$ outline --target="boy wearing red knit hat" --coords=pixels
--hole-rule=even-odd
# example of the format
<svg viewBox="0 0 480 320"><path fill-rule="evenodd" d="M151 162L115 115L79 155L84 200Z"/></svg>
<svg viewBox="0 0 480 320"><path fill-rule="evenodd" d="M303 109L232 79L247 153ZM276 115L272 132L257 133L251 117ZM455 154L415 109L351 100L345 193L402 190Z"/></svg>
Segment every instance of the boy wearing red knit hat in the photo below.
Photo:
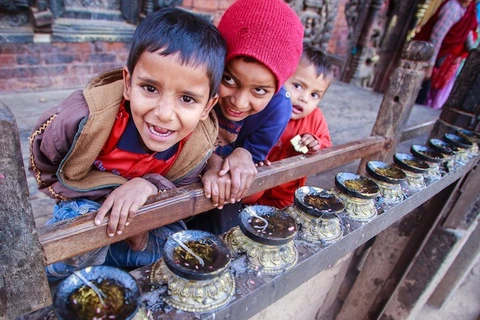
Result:
<svg viewBox="0 0 480 320"><path fill-rule="evenodd" d="M218 27L227 44L226 64L219 92L219 102L214 108L219 120L219 133L216 152L209 160L202 178L205 196L212 199L212 204L221 210L226 203L231 203L221 211L215 209L196 217L189 223L189 227L206 230L216 233L224 232L237 223L239 203L232 205L241 200L253 181L257 172L256 165L263 165L269 152L284 131L292 112L292 107L288 92L283 88L283 84L295 71L302 53L304 28L300 20L293 10L282 0L236 0L224 13Z"/></svg>

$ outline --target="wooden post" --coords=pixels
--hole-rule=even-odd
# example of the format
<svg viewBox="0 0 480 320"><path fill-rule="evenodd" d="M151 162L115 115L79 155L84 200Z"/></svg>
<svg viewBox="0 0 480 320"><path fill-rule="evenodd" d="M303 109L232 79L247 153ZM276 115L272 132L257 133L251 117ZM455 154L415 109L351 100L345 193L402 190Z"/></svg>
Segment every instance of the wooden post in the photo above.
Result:
<svg viewBox="0 0 480 320"><path fill-rule="evenodd" d="M7 107L0 102L0 222L0 318L13 319L23 314L33 311L51 304L51 295L44 268L44 257L35 228L33 215L29 200L29 195L16 123L13 115Z"/></svg>
<svg viewBox="0 0 480 320"><path fill-rule="evenodd" d="M445 133L449 131L453 128L463 128L480 132L480 95L478 94L480 91L480 48L476 48L471 50L462 70L457 79L450 95L442 108L442 112L431 133L431 137L441 137Z"/></svg>
<svg viewBox="0 0 480 320"><path fill-rule="evenodd" d="M451 200L445 205L442 213L433 225L416 256L410 264L406 273L383 309L380 319L414 319L442 279L477 226L479 217L478 209L474 205L480 203L480 166L478 165L479 157L473 160L478 164L463 179L453 191L450 196ZM480 106L478 94L480 87L480 49L474 49L470 54L465 64L444 107L441 117L436 123L430 136L438 137L456 127L462 127L462 124L471 124L467 128L475 126L476 116L480 111ZM457 274L457 279L450 278L451 284L464 274ZM445 303L446 297L436 300ZM464 122L467 117L471 120Z"/></svg>
<svg viewBox="0 0 480 320"><path fill-rule="evenodd" d="M402 58L399 66L391 76L390 84L385 94L371 134L385 137L387 141L382 152L363 158L360 164L359 172L365 172L365 166L368 161L373 160L378 160L387 162L391 162L393 154L397 145L401 139L402 131L409 117L424 76L423 67L423 63L429 59L433 53L433 46L430 42L412 41L407 45L402 54Z"/></svg>
<svg viewBox="0 0 480 320"><path fill-rule="evenodd" d="M385 31L385 35L382 42L380 59L375 69L375 74L373 86L374 91L383 92L387 90L390 76L395 69L401 57L402 49L407 41L408 34L412 25L414 25L413 20L421 18L419 15L425 13L425 6L428 7L429 0L408 0L406 1L400 1L396 2L389 20L387 24L388 27Z"/></svg>
<svg viewBox="0 0 480 320"><path fill-rule="evenodd" d="M428 60L433 53L433 46L427 42L414 41L409 43L402 54L402 59L399 66L392 75L388 89L384 96L372 133L385 137L387 142L381 152L362 158L358 171L364 174L367 161L378 160L390 163L396 147L401 140L402 130L408 119L424 75L422 70L423 62ZM369 314L382 305L377 299L404 251L412 237L413 231L409 229L419 224L417 220L424 215L425 209L421 208L416 210L400 222L384 231L377 236L372 248L362 269L337 316L337 320L350 319L363 319L368 318Z"/></svg>
<svg viewBox="0 0 480 320"><path fill-rule="evenodd" d="M348 61L341 80L349 84L356 73L360 63L360 59L365 49L371 45L370 42L371 35L374 23L377 18L379 12L383 2L383 0L372 0L368 9L368 11L362 27L358 42L354 48L354 52L350 57Z"/></svg>

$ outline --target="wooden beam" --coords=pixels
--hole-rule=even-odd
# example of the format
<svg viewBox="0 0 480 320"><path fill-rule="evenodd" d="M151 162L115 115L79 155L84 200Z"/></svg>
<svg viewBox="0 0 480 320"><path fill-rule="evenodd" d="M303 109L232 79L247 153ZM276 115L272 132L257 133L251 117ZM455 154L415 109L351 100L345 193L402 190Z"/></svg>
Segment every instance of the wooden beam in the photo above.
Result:
<svg viewBox="0 0 480 320"><path fill-rule="evenodd" d="M0 218L1 222L0 231L0 319L15 319L21 315L46 306L51 303L50 291L42 262L43 256L35 228L33 214L29 199L28 187L23 162L17 125L14 116L8 108L0 102Z"/></svg>
<svg viewBox="0 0 480 320"><path fill-rule="evenodd" d="M209 199L204 197L200 183L167 191L149 199L148 204L142 207L133 221L122 235L117 235L111 238L106 235L107 219L98 227L93 223L95 212L39 228L39 236L45 255L45 264L51 264L127 238L133 235L165 225L206 211L213 208ZM385 138L377 136L374 136L322 150L313 155L304 155L290 158L274 163L268 167L259 168L259 174L248 192L252 194L295 179L339 167L355 160L380 151L385 143Z"/></svg>
<svg viewBox="0 0 480 320"><path fill-rule="evenodd" d="M410 116L413 105L420 88L424 76L423 67L423 63L429 59L433 53L433 46L430 42L412 41L403 50L400 65L392 75L388 88L383 98L371 135L379 135L384 137L390 142L385 144L385 149L378 153L363 158L360 163L359 170L361 174L365 173L366 163L371 160L378 160L386 162L390 162L398 144L401 140L402 132Z"/></svg>
<svg viewBox="0 0 480 320"><path fill-rule="evenodd" d="M401 135L400 142L404 142L405 141L410 140L419 136L430 133L434 126L436 122L436 120L432 120L409 127L408 127L404 130L403 131Z"/></svg>

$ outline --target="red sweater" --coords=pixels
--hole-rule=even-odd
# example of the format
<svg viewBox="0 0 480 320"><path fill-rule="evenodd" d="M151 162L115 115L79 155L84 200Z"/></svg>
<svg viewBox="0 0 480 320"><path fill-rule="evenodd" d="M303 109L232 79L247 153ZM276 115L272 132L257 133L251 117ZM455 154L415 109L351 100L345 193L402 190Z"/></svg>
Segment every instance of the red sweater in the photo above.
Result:
<svg viewBox="0 0 480 320"><path fill-rule="evenodd" d="M315 137L319 142L321 149L329 147L332 145L330 136L326 120L319 107L306 117L298 120L290 120L285 130L280 138L270 152L267 159L272 162L299 155L290 142L291 139L298 134L302 135L308 133ZM243 199L242 202L245 204L257 204L273 206L279 208L283 208L293 203L295 189L305 185L306 177L303 178L289 182L265 191L257 193Z"/></svg>

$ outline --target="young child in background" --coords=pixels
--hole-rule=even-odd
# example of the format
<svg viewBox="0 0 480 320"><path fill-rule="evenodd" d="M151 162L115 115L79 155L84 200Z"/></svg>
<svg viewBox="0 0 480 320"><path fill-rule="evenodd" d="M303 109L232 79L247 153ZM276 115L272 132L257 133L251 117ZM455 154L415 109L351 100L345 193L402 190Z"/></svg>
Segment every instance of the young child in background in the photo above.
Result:
<svg viewBox="0 0 480 320"><path fill-rule="evenodd" d="M165 190L200 181L199 175L213 151L218 131L218 122L211 110L218 100L218 90L223 72L226 48L225 43L215 26L198 16L180 9L169 8L149 14L139 25L134 33L126 67L101 74L82 91L76 91L58 107L48 111L40 118L31 137L31 171L38 183L40 190L57 200L51 223L98 210L94 222L99 225L109 213L107 236L120 235L149 196ZM68 260L47 266L47 274L50 280L60 279L83 267L102 264L120 267L137 267L153 263L161 257L164 243L170 234L186 228L182 220L174 223L130 238Z"/></svg>
<svg viewBox="0 0 480 320"><path fill-rule="evenodd" d="M288 94L282 86L286 79L292 75L298 64L301 55L304 29L300 20L293 10L283 0L237 0L226 10L217 27L227 43L226 65L219 93L219 102L214 108L219 120L219 137L216 152L209 160L202 178L205 194L219 210L215 209L195 217L188 224L189 228L201 229L216 233L222 233L238 223L238 204L253 181L257 172L255 164L264 162L269 152L284 130L291 116L291 103Z"/></svg>
<svg viewBox="0 0 480 320"><path fill-rule="evenodd" d="M330 85L333 78L333 72L331 63L326 55L320 50L306 46L304 50L299 64L294 74L286 81L285 86L290 95L293 106L291 118L281 137L268 155L269 162L277 161L301 154L294 147L291 141L296 135L300 135L299 146L308 148L308 153L314 153L321 149L332 146L331 140L326 120L318 105ZM306 177L301 178L244 198L242 204L257 204L273 206L283 208L293 203L295 190L305 185Z"/></svg>

